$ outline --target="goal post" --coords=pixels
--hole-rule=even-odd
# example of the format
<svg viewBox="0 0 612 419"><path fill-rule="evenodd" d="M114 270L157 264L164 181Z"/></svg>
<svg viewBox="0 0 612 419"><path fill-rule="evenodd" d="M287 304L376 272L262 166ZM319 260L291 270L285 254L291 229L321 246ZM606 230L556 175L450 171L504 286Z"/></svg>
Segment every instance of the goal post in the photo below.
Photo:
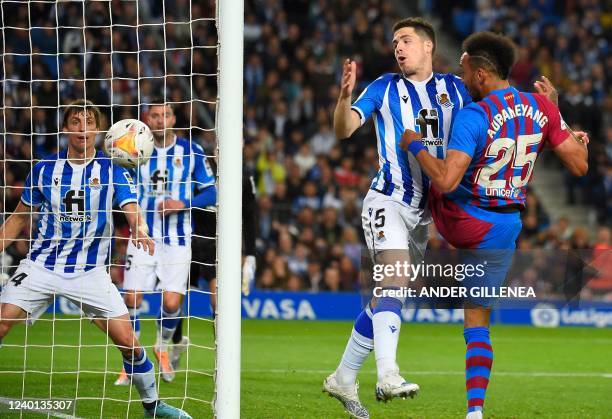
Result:
<svg viewBox="0 0 612 419"><path fill-rule="evenodd" d="M241 276L242 208L242 154L243 54L244 4L243 0L222 0L217 3L217 17L219 48L219 65L217 130L219 163L218 170L219 181L218 204L218 282L217 286L218 308L216 323L217 339L216 392L214 406L216 417L223 419L240 417L241 290L240 281Z"/></svg>

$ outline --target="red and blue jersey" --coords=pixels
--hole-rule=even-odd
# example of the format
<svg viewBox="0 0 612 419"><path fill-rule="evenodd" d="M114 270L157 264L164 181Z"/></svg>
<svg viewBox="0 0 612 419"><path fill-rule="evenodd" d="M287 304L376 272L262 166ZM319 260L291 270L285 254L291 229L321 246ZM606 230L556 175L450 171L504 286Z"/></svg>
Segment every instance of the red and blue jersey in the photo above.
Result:
<svg viewBox="0 0 612 419"><path fill-rule="evenodd" d="M557 108L549 99L542 95L520 92L512 87L492 92L480 102L468 105L458 113L453 125L447 150L459 150L471 156L472 160L457 189L445 197L461 204L468 204L483 208L499 207L511 205L524 206L526 189L532 175L536 159L545 146L554 148L566 139L569 134Z"/></svg>

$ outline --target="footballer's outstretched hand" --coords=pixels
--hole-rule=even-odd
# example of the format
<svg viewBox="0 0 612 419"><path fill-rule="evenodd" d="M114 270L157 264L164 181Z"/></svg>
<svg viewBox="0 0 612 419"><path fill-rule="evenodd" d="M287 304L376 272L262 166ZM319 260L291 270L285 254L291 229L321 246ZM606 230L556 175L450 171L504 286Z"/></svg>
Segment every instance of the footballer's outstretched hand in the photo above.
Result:
<svg viewBox="0 0 612 419"><path fill-rule="evenodd" d="M422 134L421 134L409 129L406 129L402 135L400 144L400 148L401 148L405 151L407 151L410 144L415 141L420 141L422 138Z"/></svg>
<svg viewBox="0 0 612 419"><path fill-rule="evenodd" d="M141 248L145 251L149 253L149 255L154 255L155 243L149 236L148 233L148 229L145 223L144 225L140 224L137 229L132 229L131 236L132 243L138 248Z"/></svg>
<svg viewBox="0 0 612 419"><path fill-rule="evenodd" d="M341 84L340 98L345 99L347 98L350 99L354 88L356 83L356 62L347 58L343 65L343 70Z"/></svg>
<svg viewBox="0 0 612 419"><path fill-rule="evenodd" d="M558 105L558 92L554 86L546 76L541 76L540 80L535 80L534 85L536 92L541 94L545 96L555 104Z"/></svg>

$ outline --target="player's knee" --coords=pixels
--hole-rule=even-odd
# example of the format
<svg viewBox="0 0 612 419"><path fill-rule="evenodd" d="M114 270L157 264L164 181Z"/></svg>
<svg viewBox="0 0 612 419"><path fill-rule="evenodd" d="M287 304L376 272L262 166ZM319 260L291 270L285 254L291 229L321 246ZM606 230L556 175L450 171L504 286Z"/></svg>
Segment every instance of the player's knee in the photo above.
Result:
<svg viewBox="0 0 612 419"><path fill-rule="evenodd" d="M464 310L464 328L483 327L488 327L490 320L490 308L473 306Z"/></svg>
<svg viewBox="0 0 612 419"><path fill-rule="evenodd" d="M166 293L163 297L163 308L166 313L175 313L180 309L182 300L182 295L175 293Z"/></svg>
<svg viewBox="0 0 612 419"><path fill-rule="evenodd" d="M132 291L127 291L124 296L124 301L127 307L130 308L137 308L141 305L142 301L142 294Z"/></svg>
<svg viewBox="0 0 612 419"><path fill-rule="evenodd" d="M179 301L173 301L171 302L164 302L164 311L167 313L174 313L178 311L180 307L180 305Z"/></svg>

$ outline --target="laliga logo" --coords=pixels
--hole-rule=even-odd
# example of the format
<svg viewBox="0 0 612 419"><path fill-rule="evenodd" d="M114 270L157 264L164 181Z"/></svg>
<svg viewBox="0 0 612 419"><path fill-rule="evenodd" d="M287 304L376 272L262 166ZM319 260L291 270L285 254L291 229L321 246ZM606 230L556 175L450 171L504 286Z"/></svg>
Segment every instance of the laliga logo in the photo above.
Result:
<svg viewBox="0 0 612 419"><path fill-rule="evenodd" d="M532 324L537 327L558 327L560 323L560 314L558 309L554 305L542 303L538 303L530 312L531 316Z"/></svg>
<svg viewBox="0 0 612 419"><path fill-rule="evenodd" d="M139 153L135 146L136 129L133 123L127 132L122 136L116 140L112 144L113 148L118 148L124 151L133 157L138 157Z"/></svg>

